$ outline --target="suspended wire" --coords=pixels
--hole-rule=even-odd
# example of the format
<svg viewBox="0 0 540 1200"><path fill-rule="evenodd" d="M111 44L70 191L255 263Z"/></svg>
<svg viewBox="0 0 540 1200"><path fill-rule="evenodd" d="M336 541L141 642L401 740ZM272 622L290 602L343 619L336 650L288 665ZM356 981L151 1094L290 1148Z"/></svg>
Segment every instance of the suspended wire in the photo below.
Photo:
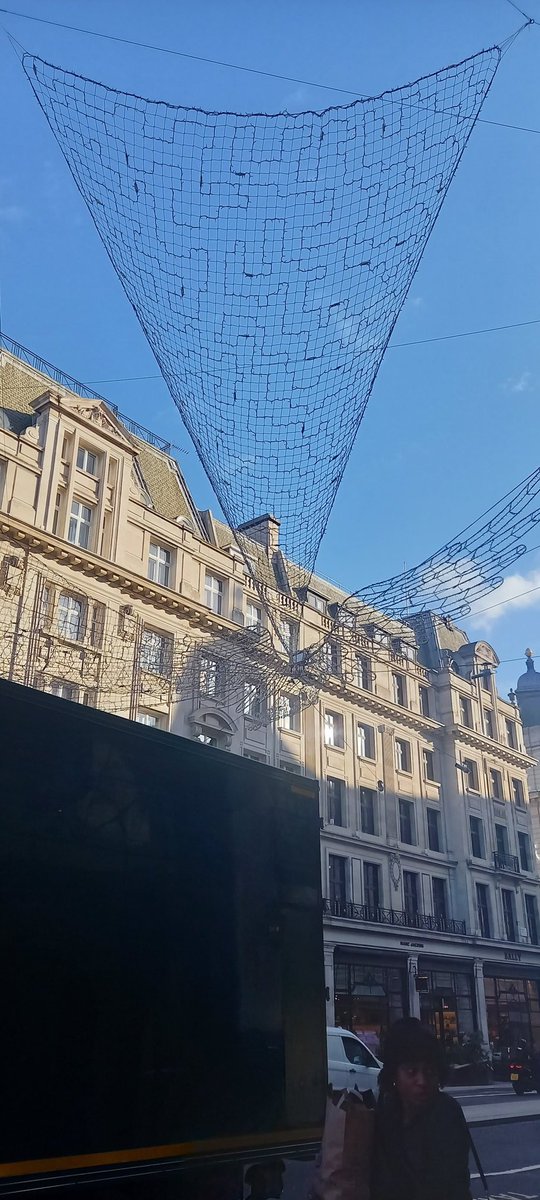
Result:
<svg viewBox="0 0 540 1200"><path fill-rule="evenodd" d="M399 343L390 343L388 350L410 347L464 338L520 328L540 324L540 318L527 321L474 330L464 331L458 333L438 336ZM92 386L116 383L149 381L162 379L161 373L152 375L125 377L116 377L104 379L96 379L84 381L86 386Z"/></svg>
<svg viewBox="0 0 540 1200"><path fill-rule="evenodd" d="M180 51L174 48L144 42L81 27L0 7L0 13L7 15L100 39L148 50L245 73L273 79L281 82L294 83L360 99L370 99L367 94L334 85L330 85L260 69ZM540 134L540 129L478 117L479 123L536 134ZM500 45L504 53L517 36L529 25L538 23L532 18L526 17L526 23Z"/></svg>

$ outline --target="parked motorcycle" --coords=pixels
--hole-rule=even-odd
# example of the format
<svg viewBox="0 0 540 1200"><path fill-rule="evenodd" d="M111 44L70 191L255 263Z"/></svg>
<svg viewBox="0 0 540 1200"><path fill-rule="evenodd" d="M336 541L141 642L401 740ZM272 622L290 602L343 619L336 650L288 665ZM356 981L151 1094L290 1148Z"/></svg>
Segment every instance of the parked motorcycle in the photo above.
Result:
<svg viewBox="0 0 540 1200"><path fill-rule="evenodd" d="M514 1092L518 1095L522 1095L527 1092L536 1091L540 1094L540 1056L536 1054L533 1056L522 1056L510 1062L510 1080L512 1084Z"/></svg>

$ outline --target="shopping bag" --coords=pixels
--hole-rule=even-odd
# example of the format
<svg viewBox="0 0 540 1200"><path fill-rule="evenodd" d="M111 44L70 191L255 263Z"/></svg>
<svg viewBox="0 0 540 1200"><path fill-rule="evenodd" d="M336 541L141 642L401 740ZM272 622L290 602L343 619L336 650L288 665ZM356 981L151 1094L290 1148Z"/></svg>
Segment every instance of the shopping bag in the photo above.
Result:
<svg viewBox="0 0 540 1200"><path fill-rule="evenodd" d="M327 1101L325 1122L320 1156L310 1194L310 1200L369 1200L374 1120L374 1111L369 1106L369 1098L373 1099L370 1092L365 1097L359 1092L346 1090L336 1091L330 1089Z"/></svg>

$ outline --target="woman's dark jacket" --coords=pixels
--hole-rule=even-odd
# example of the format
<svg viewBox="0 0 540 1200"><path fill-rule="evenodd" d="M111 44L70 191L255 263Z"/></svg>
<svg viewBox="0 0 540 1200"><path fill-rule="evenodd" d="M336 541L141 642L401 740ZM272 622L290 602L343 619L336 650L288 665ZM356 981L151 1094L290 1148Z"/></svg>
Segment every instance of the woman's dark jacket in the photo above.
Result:
<svg viewBox="0 0 540 1200"><path fill-rule="evenodd" d="M372 1200L471 1200L468 1165L469 1137L462 1109L456 1101L445 1093L439 1092L433 1102L420 1111L410 1124L404 1126L399 1099L395 1094L383 1095L377 1105L373 1162Z"/></svg>

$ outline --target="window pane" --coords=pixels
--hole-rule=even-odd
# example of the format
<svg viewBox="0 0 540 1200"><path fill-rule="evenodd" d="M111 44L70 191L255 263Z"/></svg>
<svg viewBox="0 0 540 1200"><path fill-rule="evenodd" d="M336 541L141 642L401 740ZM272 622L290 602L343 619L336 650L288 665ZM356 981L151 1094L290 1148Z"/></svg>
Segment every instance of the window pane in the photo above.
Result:
<svg viewBox="0 0 540 1200"><path fill-rule="evenodd" d="M371 789L364 787L360 787L360 802L361 824L362 831L367 834L372 835L376 835L376 793Z"/></svg>
<svg viewBox="0 0 540 1200"><path fill-rule="evenodd" d="M440 820L438 811L434 809L428 808L427 813L428 837L428 844L430 849L434 851L440 851Z"/></svg>
<svg viewBox="0 0 540 1200"><path fill-rule="evenodd" d="M327 778L327 799L328 821L338 826L344 826L343 815L343 784L341 780L333 778Z"/></svg>
<svg viewBox="0 0 540 1200"><path fill-rule="evenodd" d="M83 602L70 595L62 593L59 598L58 613L58 629L61 636L74 641L80 640L82 633L82 624Z"/></svg>

